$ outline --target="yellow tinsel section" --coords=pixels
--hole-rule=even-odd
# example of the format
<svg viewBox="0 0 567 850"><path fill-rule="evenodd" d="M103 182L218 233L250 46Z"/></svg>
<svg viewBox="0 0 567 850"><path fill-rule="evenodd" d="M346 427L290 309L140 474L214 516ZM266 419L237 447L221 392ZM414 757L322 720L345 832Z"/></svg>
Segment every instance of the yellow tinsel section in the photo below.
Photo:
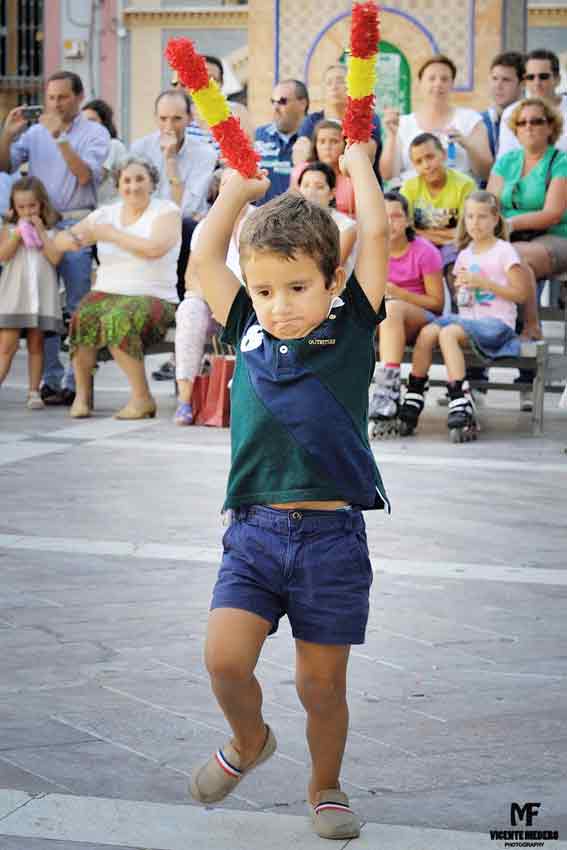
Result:
<svg viewBox="0 0 567 850"><path fill-rule="evenodd" d="M376 53L369 58L363 59L351 56L349 56L347 78L347 89L349 96L353 99L363 98L374 93L377 78L376 73Z"/></svg>
<svg viewBox="0 0 567 850"><path fill-rule="evenodd" d="M229 118L231 114L230 109L226 100L218 85L214 80L210 80L207 87L191 93L191 95L197 107L199 114L206 122L208 126L212 127Z"/></svg>

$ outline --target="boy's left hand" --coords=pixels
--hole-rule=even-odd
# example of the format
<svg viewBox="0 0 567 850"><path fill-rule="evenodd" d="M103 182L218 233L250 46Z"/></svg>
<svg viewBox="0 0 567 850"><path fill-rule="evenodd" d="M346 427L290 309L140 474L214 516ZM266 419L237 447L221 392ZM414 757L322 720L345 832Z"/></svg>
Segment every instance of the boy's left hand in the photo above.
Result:
<svg viewBox="0 0 567 850"><path fill-rule="evenodd" d="M222 187L219 194L221 196L225 194L232 193L238 194L242 197L243 203L256 201L264 197L271 184L268 178L266 170L260 170L254 178L249 179L234 171Z"/></svg>
<svg viewBox="0 0 567 850"><path fill-rule="evenodd" d="M372 139L367 142L356 142L347 144L344 154L339 159L339 166L341 173L345 176L350 176L350 167L362 158L367 159L373 165L376 153L376 142Z"/></svg>

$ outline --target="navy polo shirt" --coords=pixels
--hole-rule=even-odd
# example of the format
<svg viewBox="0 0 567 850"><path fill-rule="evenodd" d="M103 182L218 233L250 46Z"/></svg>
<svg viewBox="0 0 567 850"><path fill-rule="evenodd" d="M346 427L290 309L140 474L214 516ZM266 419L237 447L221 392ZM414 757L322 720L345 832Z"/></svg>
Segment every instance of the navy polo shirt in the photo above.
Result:
<svg viewBox="0 0 567 850"><path fill-rule="evenodd" d="M292 149L297 137L297 132L288 137L283 136L273 123L258 127L255 134L255 148L261 155L260 167L267 170L271 185L269 190L263 198L256 203L260 206L275 197L284 193L289 189L292 167Z"/></svg>
<svg viewBox="0 0 567 850"><path fill-rule="evenodd" d="M257 504L273 504L300 501L343 501L364 509L390 509L388 499L368 441L368 391L375 365L374 337L377 324L386 316L383 302L378 312L374 311L353 273L340 297L334 299L328 318L305 338L285 340L275 338L261 327L246 289L242 287L234 298L222 339L237 348L236 366L231 388L231 463L225 508Z"/></svg>

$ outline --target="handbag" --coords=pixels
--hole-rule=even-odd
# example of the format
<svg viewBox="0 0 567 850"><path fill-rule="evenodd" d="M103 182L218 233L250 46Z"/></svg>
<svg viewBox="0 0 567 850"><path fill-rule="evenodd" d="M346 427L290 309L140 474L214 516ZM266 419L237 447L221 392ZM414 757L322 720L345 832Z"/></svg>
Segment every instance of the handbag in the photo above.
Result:
<svg viewBox="0 0 567 850"><path fill-rule="evenodd" d="M510 242L528 242L546 234L546 230L527 229L523 230L514 230L510 235ZM545 193L546 195L552 178L551 172L554 161L560 151L555 150L548 163L545 180ZM518 209L518 208L514 200L513 205L514 209Z"/></svg>

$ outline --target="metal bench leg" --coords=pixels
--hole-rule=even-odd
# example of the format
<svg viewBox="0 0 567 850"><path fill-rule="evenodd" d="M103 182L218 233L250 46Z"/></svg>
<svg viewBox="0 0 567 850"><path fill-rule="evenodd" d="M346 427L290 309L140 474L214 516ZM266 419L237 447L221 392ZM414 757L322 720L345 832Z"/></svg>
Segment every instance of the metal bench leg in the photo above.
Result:
<svg viewBox="0 0 567 850"><path fill-rule="evenodd" d="M544 342L538 342L536 349L536 372L533 383L532 436L539 436L543 435L544 404L545 384L545 376L547 357L547 344Z"/></svg>

